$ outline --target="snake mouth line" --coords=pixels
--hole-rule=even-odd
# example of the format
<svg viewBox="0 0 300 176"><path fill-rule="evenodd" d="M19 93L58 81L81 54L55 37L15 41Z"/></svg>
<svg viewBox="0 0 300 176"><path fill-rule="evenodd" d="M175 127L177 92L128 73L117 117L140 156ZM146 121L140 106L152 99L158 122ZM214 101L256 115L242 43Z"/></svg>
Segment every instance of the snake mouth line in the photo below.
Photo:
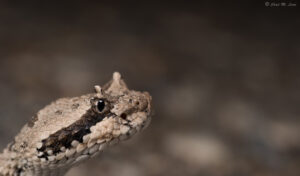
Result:
<svg viewBox="0 0 300 176"><path fill-rule="evenodd" d="M100 122L106 117L111 118L116 116L116 114L112 113L109 111L99 114L100 113L96 113L91 109L89 109L86 114L81 117L81 119L80 119L69 126L60 130L53 134L52 134L47 138L43 140L42 141L42 145L40 148L36 148L39 153L39 158L45 158L47 161L49 155L47 151L51 151L52 155L55 155L63 151L60 149L64 148L67 149L72 147L71 143L75 140L81 143L83 142L83 137L88 134L91 133L90 128Z"/></svg>

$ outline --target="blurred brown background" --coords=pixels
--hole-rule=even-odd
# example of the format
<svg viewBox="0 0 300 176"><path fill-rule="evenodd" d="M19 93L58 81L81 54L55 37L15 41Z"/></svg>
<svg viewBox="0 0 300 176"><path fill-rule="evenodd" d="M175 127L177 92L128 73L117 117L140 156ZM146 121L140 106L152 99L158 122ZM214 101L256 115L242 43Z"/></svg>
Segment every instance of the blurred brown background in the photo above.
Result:
<svg viewBox="0 0 300 176"><path fill-rule="evenodd" d="M103 84L109 80L114 71L120 71L128 83L130 88L149 91L153 97L155 112L152 123L146 131L130 140L108 150L99 157L70 170L68 176L95 175L118 176L154 176L158 175L191 176L231 176L252 175L259 176L300 175L300 125L299 121L300 107L300 61L299 18L298 7L266 7L263 1L254 5L246 1L238 4L227 2L210 4L208 0L201 3L187 3L179 2L165 3L125 2L121 3L61 2L25 2L21 3L0 1L0 118L0 147L1 151L32 115L44 106L59 97L76 96L91 92L95 84Z"/></svg>

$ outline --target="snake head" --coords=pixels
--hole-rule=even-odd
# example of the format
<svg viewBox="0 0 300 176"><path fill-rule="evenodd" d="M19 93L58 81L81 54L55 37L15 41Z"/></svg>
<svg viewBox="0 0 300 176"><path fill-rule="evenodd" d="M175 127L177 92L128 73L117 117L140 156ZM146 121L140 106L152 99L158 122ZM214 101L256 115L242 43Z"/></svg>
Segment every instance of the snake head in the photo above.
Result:
<svg viewBox="0 0 300 176"><path fill-rule="evenodd" d="M95 125L91 127L90 140L105 141L110 138L113 144L123 140L127 139L137 132L145 128L150 123L151 117L151 97L148 92L141 92L137 91L129 90L118 72L114 72L112 81L105 85L103 89L99 86L95 86L96 93L96 97L92 100L94 105L93 105L98 111L102 111L107 114L103 120Z"/></svg>
<svg viewBox="0 0 300 176"><path fill-rule="evenodd" d="M111 81L110 81L102 87L95 85L95 93L69 98L61 98L53 102L42 109L35 115L29 123L23 127L21 131L15 138L14 142L7 148L6 152L12 153L14 165L9 164L7 172L29 175L39 175L43 170L48 173L52 173L55 175L64 173L74 165L79 163L91 157L95 156L108 146L113 145L129 138L146 127L149 123L151 118L151 96L146 92L135 91L129 89L119 73L115 72Z"/></svg>
<svg viewBox="0 0 300 176"><path fill-rule="evenodd" d="M25 128L22 133L32 134L35 141L33 145L36 149L38 158L48 161L57 161L63 158L72 158L75 154L75 162L79 162L78 156L82 155L87 157L94 156L101 151L108 145L112 145L129 138L146 127L150 123L151 103L151 96L146 92L141 92L128 89L124 81L119 73L115 72L111 81L101 88L100 86L95 86L95 93L85 95L78 97L60 99L42 109L37 115L34 124Z"/></svg>

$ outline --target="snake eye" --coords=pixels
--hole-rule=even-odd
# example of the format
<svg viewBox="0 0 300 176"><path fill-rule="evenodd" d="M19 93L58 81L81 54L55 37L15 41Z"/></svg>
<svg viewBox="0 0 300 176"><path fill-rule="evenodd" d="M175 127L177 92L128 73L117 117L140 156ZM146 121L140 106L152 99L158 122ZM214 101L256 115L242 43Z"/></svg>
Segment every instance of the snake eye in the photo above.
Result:
<svg viewBox="0 0 300 176"><path fill-rule="evenodd" d="M102 112L105 107L105 101L103 99L99 99L97 103L97 108L99 112Z"/></svg>

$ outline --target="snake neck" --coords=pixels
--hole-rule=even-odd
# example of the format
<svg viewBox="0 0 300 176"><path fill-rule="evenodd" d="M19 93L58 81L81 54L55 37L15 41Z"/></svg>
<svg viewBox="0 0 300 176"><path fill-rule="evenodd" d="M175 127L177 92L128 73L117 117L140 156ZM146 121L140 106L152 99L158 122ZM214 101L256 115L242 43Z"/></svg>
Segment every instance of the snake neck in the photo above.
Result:
<svg viewBox="0 0 300 176"><path fill-rule="evenodd" d="M6 148L1 154L0 152L0 176L49 176L53 175L58 176L63 176L70 169L66 167L57 167L55 168L47 167L40 165L35 165L29 162L24 154L20 154L16 152L10 151L10 150Z"/></svg>

